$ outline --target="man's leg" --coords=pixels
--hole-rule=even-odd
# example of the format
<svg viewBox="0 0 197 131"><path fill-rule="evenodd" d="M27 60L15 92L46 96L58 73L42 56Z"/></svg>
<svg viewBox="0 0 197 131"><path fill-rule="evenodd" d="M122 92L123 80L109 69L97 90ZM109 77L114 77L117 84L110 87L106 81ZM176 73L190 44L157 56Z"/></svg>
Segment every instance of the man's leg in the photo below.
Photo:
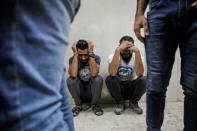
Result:
<svg viewBox="0 0 197 131"><path fill-rule="evenodd" d="M122 102L120 101L124 101L124 99L122 95L121 94L120 80L119 79L117 76L108 76L106 79L106 84L109 91L111 95L115 100L117 103Z"/></svg>
<svg viewBox="0 0 197 131"><path fill-rule="evenodd" d="M67 80L67 82L68 88L73 98L75 103L77 106L81 106L82 105L82 101L80 97L80 80L77 78L73 78L69 77Z"/></svg>
<svg viewBox="0 0 197 131"><path fill-rule="evenodd" d="M60 107L62 111L64 116L64 120L66 123L69 129L69 131L74 131L74 126L72 112L70 104L68 97L67 90L66 91L67 87L64 77L63 78L62 80L60 92L62 96L62 102L61 107Z"/></svg>
<svg viewBox="0 0 197 131"><path fill-rule="evenodd" d="M103 84L103 80L101 76L97 75L99 76L97 76L93 78L91 78L91 83L90 87L91 87L92 96L91 105L95 105L98 104L101 96L102 88Z"/></svg>
<svg viewBox="0 0 197 131"><path fill-rule="evenodd" d="M84 96L83 84L81 82L77 77L75 78L69 77L67 80L67 82L68 88L74 100L76 106L72 108L74 109L72 109L73 115L75 117L79 115L79 114L82 110L82 105L83 99L82 101L82 96Z"/></svg>
<svg viewBox="0 0 197 131"><path fill-rule="evenodd" d="M177 32L175 31L176 23L175 21L176 15L177 8L175 8L176 1L172 1L170 0L168 1L163 1L157 2L156 0L153 4L155 5L150 5L150 10L147 17L149 26L149 36L146 37L146 42L145 44L147 60L147 80L146 84L147 90L147 99L146 97L147 105L147 113L146 117L147 125L147 131L161 131L161 127L163 122L164 116L165 101L166 89L167 85L168 87L170 76L171 78L171 72L174 61L175 55L176 50L178 45L176 40L177 38Z"/></svg>
<svg viewBox="0 0 197 131"><path fill-rule="evenodd" d="M196 131L197 129L196 120L197 122L196 114L197 116L197 92L195 92L189 89L185 89L184 94L185 95L184 102L184 131Z"/></svg>
<svg viewBox="0 0 197 131"><path fill-rule="evenodd" d="M146 96L147 110L146 121L147 119L147 127L148 125L147 131L161 131L161 127L163 122L164 116L165 101L166 93L166 87L168 86L171 75L172 66L174 61L175 49L174 50L172 46L170 50L170 45L165 44L169 42L170 41L164 41L169 39L170 38L166 38L158 40L158 36L150 36L150 38L147 43L146 47L147 59L147 65L148 69L146 86L147 88ZM168 52L168 54L165 53ZM173 44L175 43L170 43Z"/></svg>
<svg viewBox="0 0 197 131"><path fill-rule="evenodd" d="M146 77L144 76L142 76L138 78L134 81L134 87L135 85L134 90L132 94L131 101L134 103L138 102L141 98L144 93L145 93L146 89Z"/></svg>
<svg viewBox="0 0 197 131"><path fill-rule="evenodd" d="M106 79L106 84L109 91L111 95L115 100L116 104L115 110L114 111L116 115L119 115L124 111L125 107L124 103L125 101L124 97L122 96L122 92L123 92L120 86L120 82L121 83L119 78L116 76L108 76Z"/></svg>
<svg viewBox="0 0 197 131"><path fill-rule="evenodd" d="M183 86L185 98L184 105L184 131L196 131L197 129L197 123L196 125L197 117L197 68L197 12L197 8L195 8L191 7L192 1L187 0L189 1L187 10L188 9L186 13L187 15L181 20L185 21L183 22L183 26L181 28L182 30L180 38L182 38L180 41L181 64L181 85ZM186 19L187 21L184 20Z"/></svg>
<svg viewBox="0 0 197 131"><path fill-rule="evenodd" d="M102 77L98 75L99 76L93 77L91 79L90 84L92 95L91 106L92 104L92 109L95 115L99 116L103 114L103 111L99 103L99 102L101 95L103 83L103 81Z"/></svg>
<svg viewBox="0 0 197 131"><path fill-rule="evenodd" d="M138 101L140 100L142 96L145 92L146 88L146 77L142 76L140 76L140 77L130 83L130 88L133 89L129 91L131 95L130 96L129 106L132 110L138 114L142 114L143 113L143 109L138 105Z"/></svg>
<svg viewBox="0 0 197 131"><path fill-rule="evenodd" d="M0 5L0 32L1 30L0 39L0 49L1 53L0 58L1 63L0 66L0 106L1 104L0 113L0 130L12 130L23 131L27 130L58 131L67 131L69 130L67 125L63 119L63 114L60 109L61 102L60 87L63 72L65 55L66 53L66 47L68 40L68 34L70 29L71 19L74 17L74 12L70 12L73 14L71 17L68 8L75 8L72 3L68 4L67 1L54 1L50 0L46 1L27 1L23 0L19 1L11 1L9 0Z"/></svg>

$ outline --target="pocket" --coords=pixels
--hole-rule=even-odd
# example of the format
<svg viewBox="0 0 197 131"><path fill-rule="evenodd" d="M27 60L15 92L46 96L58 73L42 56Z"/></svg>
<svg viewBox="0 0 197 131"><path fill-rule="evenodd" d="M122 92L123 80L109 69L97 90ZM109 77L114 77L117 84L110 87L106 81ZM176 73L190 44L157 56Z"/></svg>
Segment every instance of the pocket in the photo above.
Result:
<svg viewBox="0 0 197 131"><path fill-rule="evenodd" d="M161 0L150 0L149 7L150 11L151 10L155 8L158 8L161 2Z"/></svg>
<svg viewBox="0 0 197 131"><path fill-rule="evenodd" d="M147 18L148 20L153 18L150 18L157 14L159 13L157 12L161 12L162 8L166 6L163 4L162 3L163 0L150 0L149 7L149 11L147 13Z"/></svg>

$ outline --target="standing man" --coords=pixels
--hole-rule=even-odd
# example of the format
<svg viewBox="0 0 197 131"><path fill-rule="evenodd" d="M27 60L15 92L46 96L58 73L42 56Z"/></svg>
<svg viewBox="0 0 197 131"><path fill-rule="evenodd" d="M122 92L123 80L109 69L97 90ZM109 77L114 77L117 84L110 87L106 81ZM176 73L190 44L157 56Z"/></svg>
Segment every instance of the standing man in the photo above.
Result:
<svg viewBox="0 0 197 131"><path fill-rule="evenodd" d="M0 60L0 130L2 131L6 130L13 131L73 131L72 117L63 117L63 113L60 108L61 104L63 104L62 99L62 95L59 93L62 86L61 83L63 79L64 59L66 52L66 48L68 41L68 34L70 29L70 25L73 20L79 5L79 0L3 0L0 6L0 53L1 51ZM71 106L65 100L64 106Z"/></svg>
<svg viewBox="0 0 197 131"><path fill-rule="evenodd" d="M73 44L72 48L73 52L73 56L69 59L69 73L70 77L67 80L68 88L73 98L76 105L73 109L73 116L76 116L82 111L82 107L84 107L83 109L86 110L92 106L92 109L95 114L95 115L99 116L103 114L103 111L99 104L99 100L100 100L103 83L103 79L102 78L99 74L100 64L100 58L99 56L94 54L93 49L93 43L89 41L84 40L80 40L76 43L78 44Z"/></svg>
<svg viewBox="0 0 197 131"><path fill-rule="evenodd" d="M136 17L134 30L136 35L140 41L145 42L147 61L148 70L147 83L147 126L147 131L161 131L161 127L163 122L164 117L165 99L167 87L168 86L174 61L176 49L179 45L182 62L181 60L181 84L183 88L185 97L184 100L184 131L197 131L197 123L196 125L197 117L197 0L151 0L148 4L148 0L137 0L137 6ZM147 20L144 16L144 11L149 3L150 10L147 15ZM144 33L146 36L146 40L141 36L140 29L144 27Z"/></svg>
<svg viewBox="0 0 197 131"><path fill-rule="evenodd" d="M125 100L129 100L129 107L134 110L137 114L142 114L143 110L139 107L138 102L142 96L145 92L145 77L143 76L144 70L140 52L138 48L134 45L134 41L132 37L128 36L125 36L120 39L120 43L118 47L116 49L114 55L110 55L109 66L108 71L109 69L109 75L106 80L106 84L112 96L115 100L117 104L115 110L114 109L115 114L119 115L124 111L125 107Z"/></svg>

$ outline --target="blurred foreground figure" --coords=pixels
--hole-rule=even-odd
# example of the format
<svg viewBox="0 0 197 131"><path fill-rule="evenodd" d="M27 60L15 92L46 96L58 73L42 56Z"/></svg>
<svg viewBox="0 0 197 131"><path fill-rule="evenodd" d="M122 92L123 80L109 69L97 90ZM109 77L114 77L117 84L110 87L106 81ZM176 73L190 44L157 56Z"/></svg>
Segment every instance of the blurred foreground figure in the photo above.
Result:
<svg viewBox="0 0 197 131"><path fill-rule="evenodd" d="M4 0L0 6L0 85L0 130L13 131L69 131L73 131L73 125L66 122L63 117L63 113L60 107L62 104L62 96L60 93L64 70L64 60L68 38L68 34L70 29L70 25L79 7L79 1L73 0L33 0L29 1L23 0ZM72 117L68 118L72 121Z"/></svg>
<svg viewBox="0 0 197 131"><path fill-rule="evenodd" d="M138 0L136 15L135 26L135 32L138 39L144 42L144 38L140 35L140 28L144 28L146 53L147 59L148 74L147 77L147 113L146 117L147 123L147 131L161 131L161 127L163 122L164 117L165 99L167 88L171 75L171 73L175 57L175 53L178 45L180 49L181 61L181 84L183 88L185 97L184 104L184 131L197 131L197 123L196 125L197 117L197 0L151 0L148 2L148 0ZM147 20L144 16L144 12L148 4L150 9L147 15Z"/></svg>

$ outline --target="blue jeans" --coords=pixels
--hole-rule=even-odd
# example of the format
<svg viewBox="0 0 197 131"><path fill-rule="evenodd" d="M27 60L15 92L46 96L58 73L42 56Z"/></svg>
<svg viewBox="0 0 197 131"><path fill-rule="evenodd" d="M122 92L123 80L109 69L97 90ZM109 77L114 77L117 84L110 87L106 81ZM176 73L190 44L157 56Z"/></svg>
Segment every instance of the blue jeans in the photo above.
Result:
<svg viewBox="0 0 197 131"><path fill-rule="evenodd" d="M175 53L178 45L180 49L181 59L181 84L184 90L185 99L184 102L184 131L197 131L197 125L196 123L197 119L197 56L197 9L191 6L195 0L152 0L149 6L150 10L147 15L150 36L146 37L146 41L145 45L146 49L148 71L147 80L147 121L148 131L161 131L161 128L164 118L165 98L167 87L168 86L175 57Z"/></svg>
<svg viewBox="0 0 197 131"><path fill-rule="evenodd" d="M69 127L69 131L74 131L74 127L73 118L72 111L68 97L67 90L67 86L66 82L64 78L64 74L63 77L63 79L61 83L61 87L60 92L63 97L62 100L61 107L60 107L63 113L64 119L64 120L68 126Z"/></svg>
<svg viewBox="0 0 197 131"><path fill-rule="evenodd" d="M61 83L63 79L62 75L64 71L64 61L68 39L68 35L70 28L71 21L73 20L75 12L75 0L35 0L31 1L23 0L18 1L14 0L4 0L0 6L0 62L0 131L15 131L70 131L70 125L64 121L63 114L60 108L62 104L62 96L60 93Z"/></svg>

